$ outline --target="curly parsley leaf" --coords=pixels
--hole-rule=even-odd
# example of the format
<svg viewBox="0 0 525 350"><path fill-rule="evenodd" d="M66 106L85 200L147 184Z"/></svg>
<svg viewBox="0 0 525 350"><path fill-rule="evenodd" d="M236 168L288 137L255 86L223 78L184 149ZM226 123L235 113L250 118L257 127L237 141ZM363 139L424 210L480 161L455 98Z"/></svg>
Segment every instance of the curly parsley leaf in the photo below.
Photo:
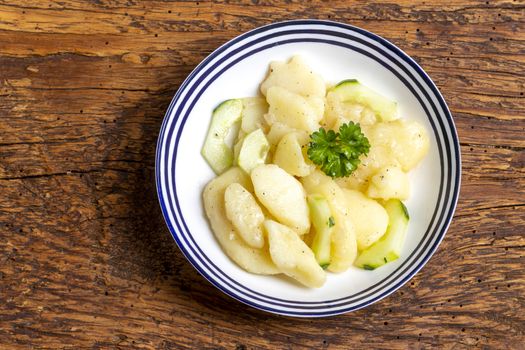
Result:
<svg viewBox="0 0 525 350"><path fill-rule="evenodd" d="M369 141L362 132L359 124L351 122L342 125L337 133L332 130L326 131L323 127L311 134L309 146L307 154L311 161L320 167L322 171L333 178L349 176L356 169L360 162L359 156L368 154L370 147Z"/></svg>

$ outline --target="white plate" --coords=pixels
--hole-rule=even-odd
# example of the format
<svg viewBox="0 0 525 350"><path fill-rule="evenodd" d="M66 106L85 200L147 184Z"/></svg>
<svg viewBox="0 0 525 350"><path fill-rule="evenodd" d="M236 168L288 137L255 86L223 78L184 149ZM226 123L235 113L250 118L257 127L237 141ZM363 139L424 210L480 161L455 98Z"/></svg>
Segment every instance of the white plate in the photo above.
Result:
<svg viewBox="0 0 525 350"><path fill-rule="evenodd" d="M156 157L156 178L158 195L163 214L170 231L181 250L194 267L210 282L228 295L258 309L291 316L316 317L338 314L362 308L383 298L402 286L427 262L445 235L456 205L460 183L460 155L458 138L452 118L443 98L427 74L407 55L388 41L359 28L335 22L311 20L300 20L272 24L251 31L233 39L216 50L195 68L179 89L168 109L159 135ZM347 272L339 274L329 273L326 284L321 289L306 289L281 276L261 276L248 273L241 269L224 254L210 229L203 210L202 189L215 175L200 154L213 108L223 100L240 97L255 96L272 60L286 60L296 54L302 55L311 67L329 82L334 83L354 77L366 85L398 102L401 116L417 120L425 125L430 135L431 145L429 153L422 163L411 174L412 195L406 203L411 216L407 239L402 255L398 260L373 271L350 268Z"/></svg>

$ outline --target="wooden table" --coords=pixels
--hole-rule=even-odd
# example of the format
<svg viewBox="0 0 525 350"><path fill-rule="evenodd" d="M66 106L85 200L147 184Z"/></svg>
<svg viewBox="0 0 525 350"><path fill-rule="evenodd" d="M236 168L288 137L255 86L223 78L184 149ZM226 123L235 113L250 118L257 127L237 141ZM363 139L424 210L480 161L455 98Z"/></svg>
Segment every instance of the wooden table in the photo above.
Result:
<svg viewBox="0 0 525 350"><path fill-rule="evenodd" d="M116 0L0 1L0 349L128 349L262 349L333 348L348 349L467 348L524 349L525 324L525 1L470 1L384 2L296 2L288 4L255 0L250 3ZM158 130L169 102L184 78L212 50L240 33L271 22L298 18L332 19L365 28L392 41L419 62L437 84L452 110L460 137L463 166L462 188L457 211L448 234L434 256L418 275L391 296L361 311L320 320L280 317L253 310L225 296L203 279L184 258L169 234L159 211L154 182L154 155Z"/></svg>

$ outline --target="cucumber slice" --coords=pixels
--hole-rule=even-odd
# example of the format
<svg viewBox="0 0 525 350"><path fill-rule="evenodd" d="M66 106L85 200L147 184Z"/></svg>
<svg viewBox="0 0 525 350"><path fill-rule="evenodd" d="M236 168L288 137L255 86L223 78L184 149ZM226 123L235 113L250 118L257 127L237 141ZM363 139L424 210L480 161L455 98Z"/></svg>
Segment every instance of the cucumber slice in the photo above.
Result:
<svg viewBox="0 0 525 350"><path fill-rule="evenodd" d="M391 199L386 202L385 207L389 217L389 225L386 232L382 238L360 254L354 264L359 267L369 270L372 270L394 260L398 259L401 253L405 241L409 218L407 209L403 203L397 199Z"/></svg>
<svg viewBox="0 0 525 350"><path fill-rule="evenodd" d="M240 121L243 107L241 99L231 99L223 102L214 109L210 125L205 142L201 150L202 155L216 174L220 174L232 166L233 160L233 151L226 143L226 138L234 125Z"/></svg>
<svg viewBox="0 0 525 350"><path fill-rule="evenodd" d="M233 149L233 164L238 164L238 161L240 150L244 141L244 139L246 135L242 129L241 128L238 132L237 139L234 144Z"/></svg>
<svg viewBox="0 0 525 350"><path fill-rule="evenodd" d="M260 164L264 164L269 150L269 144L261 128L249 133L246 137L245 137L239 152L238 159L238 163L239 167L245 171L246 173L250 174L251 170Z"/></svg>
<svg viewBox="0 0 525 350"><path fill-rule="evenodd" d="M335 222L330 209L327 199L320 195L315 194L307 196L307 201L309 206L312 222L316 232L311 247L317 261L322 268L325 269L329 266L331 259L331 236Z"/></svg>
<svg viewBox="0 0 525 350"><path fill-rule="evenodd" d="M342 101L358 103L368 107L383 121L391 121L399 118L397 111L397 102L391 100L383 96L371 89L363 85L354 79L349 79L341 82L332 88L331 92L339 95Z"/></svg>

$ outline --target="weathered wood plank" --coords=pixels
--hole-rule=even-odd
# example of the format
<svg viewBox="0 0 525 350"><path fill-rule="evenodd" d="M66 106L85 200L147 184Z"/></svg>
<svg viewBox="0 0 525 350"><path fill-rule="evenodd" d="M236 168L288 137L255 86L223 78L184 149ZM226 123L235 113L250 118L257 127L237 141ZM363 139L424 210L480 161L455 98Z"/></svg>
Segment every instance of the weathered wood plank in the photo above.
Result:
<svg viewBox="0 0 525 350"><path fill-rule="evenodd" d="M385 349L473 348L520 349L525 341L525 234L525 69L525 3L516 0L484 1L378 2L305 2L291 1L213 2L109 0L94 1L68 0L60 1L0 0L0 349L116 349L123 348L160 349L370 348ZM353 313L323 320L302 320L269 315L234 302L201 278L177 249L166 228L157 203L154 178L155 140L166 109L175 91L192 69L211 51L234 36L263 24L294 18L320 18L346 22L372 31L394 42L422 65L443 93L454 116L460 138L463 166L461 195L456 215L445 239L425 268L400 290L379 303Z"/></svg>

